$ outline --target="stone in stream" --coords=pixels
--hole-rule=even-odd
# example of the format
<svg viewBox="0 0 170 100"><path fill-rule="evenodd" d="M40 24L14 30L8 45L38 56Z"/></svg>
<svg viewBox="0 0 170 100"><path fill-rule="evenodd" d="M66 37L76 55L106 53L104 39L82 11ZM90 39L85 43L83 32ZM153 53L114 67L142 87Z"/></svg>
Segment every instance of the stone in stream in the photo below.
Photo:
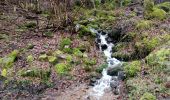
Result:
<svg viewBox="0 0 170 100"><path fill-rule="evenodd" d="M118 74L118 80L123 80L121 81L125 80L126 76L125 72L123 71L119 71Z"/></svg>
<svg viewBox="0 0 170 100"><path fill-rule="evenodd" d="M102 44L101 47L102 51L106 50L107 49L107 45L106 44Z"/></svg>
<svg viewBox="0 0 170 100"><path fill-rule="evenodd" d="M106 32L101 32L102 35L106 35Z"/></svg>
<svg viewBox="0 0 170 100"><path fill-rule="evenodd" d="M108 69L107 74L111 76L117 76L119 71L122 71L122 67L118 66L119 67L112 67L114 68L110 67Z"/></svg>

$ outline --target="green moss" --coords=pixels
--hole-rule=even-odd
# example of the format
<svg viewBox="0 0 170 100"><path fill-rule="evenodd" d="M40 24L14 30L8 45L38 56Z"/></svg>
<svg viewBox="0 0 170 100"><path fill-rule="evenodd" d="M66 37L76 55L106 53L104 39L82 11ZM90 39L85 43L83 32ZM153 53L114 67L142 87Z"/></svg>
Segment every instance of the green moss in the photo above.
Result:
<svg viewBox="0 0 170 100"><path fill-rule="evenodd" d="M143 54L148 54L150 52L157 46L161 43L161 41L158 37L154 37L152 38L143 38L142 41L138 42L135 43L135 49L137 53L142 55Z"/></svg>
<svg viewBox="0 0 170 100"><path fill-rule="evenodd" d="M70 46L72 42L69 38L64 38L64 40L63 38L61 42L60 40L60 48L63 49L66 45Z"/></svg>
<svg viewBox="0 0 170 100"><path fill-rule="evenodd" d="M124 70L127 74L128 76L132 77L136 75L141 69L141 62L139 61L133 61L124 66Z"/></svg>
<svg viewBox="0 0 170 100"><path fill-rule="evenodd" d="M48 61L53 64L55 64L57 61L57 57L53 56L48 56Z"/></svg>
<svg viewBox="0 0 170 100"><path fill-rule="evenodd" d="M19 51L17 50L12 51L10 54L9 54L3 58L1 58L0 63L1 67L7 68L7 69L12 67L14 62L15 62L16 59L19 54Z"/></svg>
<svg viewBox="0 0 170 100"><path fill-rule="evenodd" d="M152 14L151 12L149 16L151 16L148 18L154 18L160 20L162 20L166 18L166 12L163 10L158 8L154 8Z"/></svg>
<svg viewBox="0 0 170 100"><path fill-rule="evenodd" d="M7 69L3 69L1 73L2 76L6 77L7 75Z"/></svg>
<svg viewBox="0 0 170 100"><path fill-rule="evenodd" d="M50 76L51 73L49 69L47 70L46 68L46 70L34 68L30 69L25 71L26 70L22 70L20 73L20 75L23 77L35 77L40 78L44 80L48 80Z"/></svg>
<svg viewBox="0 0 170 100"><path fill-rule="evenodd" d="M147 64L149 64L151 66L157 66L158 67L165 66L167 61L168 61L168 58L170 54L170 49L168 48L160 48L162 49L153 52L146 57Z"/></svg>
<svg viewBox="0 0 170 100"><path fill-rule="evenodd" d="M142 20L138 22L136 26L137 29L139 30L143 29L147 29L151 28L152 24L149 20Z"/></svg>
<svg viewBox="0 0 170 100"><path fill-rule="evenodd" d="M31 55L30 55L28 56L27 57L27 62L32 62L34 59L35 58Z"/></svg>
<svg viewBox="0 0 170 100"><path fill-rule="evenodd" d="M57 50L53 52L52 55L53 56L57 56L61 54L63 54L63 52L59 50Z"/></svg>
<svg viewBox="0 0 170 100"><path fill-rule="evenodd" d="M66 61L70 63L71 62L73 61L73 57L71 55L67 55L66 57Z"/></svg>
<svg viewBox="0 0 170 100"><path fill-rule="evenodd" d="M70 66L68 64L62 63L58 63L60 64L56 64L55 66L55 70L59 75L68 74L66 73L70 70Z"/></svg>
<svg viewBox="0 0 170 100"><path fill-rule="evenodd" d="M91 65L96 65L97 62L96 59L92 59L86 58L83 60L86 65L93 66Z"/></svg>
<svg viewBox="0 0 170 100"><path fill-rule="evenodd" d="M108 67L108 64L102 64L102 65L96 68L96 72L100 73L104 70L103 69Z"/></svg>
<svg viewBox="0 0 170 100"><path fill-rule="evenodd" d="M170 2L166 2L158 4L155 6L159 8L159 9L163 9L165 12L169 12L170 10Z"/></svg>
<svg viewBox="0 0 170 100"><path fill-rule="evenodd" d="M71 54L73 51L73 49L68 47L69 48L63 48L63 52L66 53L67 53Z"/></svg>
<svg viewBox="0 0 170 100"><path fill-rule="evenodd" d="M148 92L144 93L143 96L139 99L142 100L156 100L156 96L155 96L152 94Z"/></svg>
<svg viewBox="0 0 170 100"><path fill-rule="evenodd" d="M73 54L76 56L81 57L83 56L83 54L78 48L74 48L73 50Z"/></svg>
<svg viewBox="0 0 170 100"><path fill-rule="evenodd" d="M144 7L145 11L144 12L145 16L146 16L153 11L154 3L154 1L152 0L144 0Z"/></svg>
<svg viewBox="0 0 170 100"><path fill-rule="evenodd" d="M47 54L43 54L39 56L39 60L42 61L43 61L47 60L47 56L48 58Z"/></svg>
<svg viewBox="0 0 170 100"><path fill-rule="evenodd" d="M53 37L53 32L51 31L46 31L48 32L44 32L43 35L49 37Z"/></svg>

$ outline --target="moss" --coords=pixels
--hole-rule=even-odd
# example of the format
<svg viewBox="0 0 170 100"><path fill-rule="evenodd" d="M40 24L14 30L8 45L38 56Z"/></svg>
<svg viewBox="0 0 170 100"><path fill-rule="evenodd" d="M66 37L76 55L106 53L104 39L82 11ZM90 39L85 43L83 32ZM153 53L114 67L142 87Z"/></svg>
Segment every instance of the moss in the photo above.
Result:
<svg viewBox="0 0 170 100"><path fill-rule="evenodd" d="M156 100L156 96L155 96L152 94L148 92L144 93L143 96L139 99L142 100Z"/></svg>
<svg viewBox="0 0 170 100"><path fill-rule="evenodd" d="M112 57L125 61L127 61L133 58L133 52L119 51L117 52L112 53Z"/></svg>
<svg viewBox="0 0 170 100"><path fill-rule="evenodd" d="M163 9L165 12L169 12L170 10L170 2L166 2L158 4L155 6L159 8L159 9Z"/></svg>
<svg viewBox="0 0 170 100"><path fill-rule="evenodd" d="M69 53L69 54L73 53L73 49L68 47L69 48L63 48L63 52L65 53Z"/></svg>
<svg viewBox="0 0 170 100"><path fill-rule="evenodd" d="M139 61L133 61L124 66L124 71L128 74L126 75L132 77L135 76L141 69L141 62Z"/></svg>
<svg viewBox="0 0 170 100"><path fill-rule="evenodd" d="M147 29L151 28L152 24L149 20L142 20L138 22L136 26L136 29L140 30L143 29Z"/></svg>
<svg viewBox="0 0 170 100"><path fill-rule="evenodd" d="M44 32L43 35L49 37L53 37L53 32L51 31L46 31L48 32Z"/></svg>
<svg viewBox="0 0 170 100"><path fill-rule="evenodd" d="M47 56L48 58L47 54L43 54L39 56L39 60L42 61L43 61L47 60Z"/></svg>
<svg viewBox="0 0 170 100"><path fill-rule="evenodd" d="M7 69L3 69L1 73L2 76L6 77L7 75Z"/></svg>
<svg viewBox="0 0 170 100"><path fill-rule="evenodd" d="M47 70L46 68L46 70L34 68L27 70L22 70L20 73L21 76L24 77L36 77L44 80L48 80L50 76L51 73L49 69Z"/></svg>
<svg viewBox="0 0 170 100"><path fill-rule="evenodd" d="M30 55L28 56L27 57L27 62L32 62L34 59L35 58L31 55Z"/></svg>
<svg viewBox="0 0 170 100"><path fill-rule="evenodd" d="M60 48L63 49L67 44L69 47L72 43L72 41L68 38L64 38L60 43Z"/></svg>
<svg viewBox="0 0 170 100"><path fill-rule="evenodd" d="M12 67L14 62L15 62L16 59L19 54L19 51L17 50L12 51L10 54L9 54L3 58L1 58L0 63L1 67L7 68L7 69Z"/></svg>
<svg viewBox="0 0 170 100"><path fill-rule="evenodd" d="M70 70L70 66L68 64L62 63L58 63L60 64L56 64L55 66L55 70L59 75L68 74L66 73Z"/></svg>
<svg viewBox="0 0 170 100"><path fill-rule="evenodd" d="M158 8L154 8L152 13L150 13L149 18L154 18L160 20L162 20L166 18L166 12L163 10Z"/></svg>
<svg viewBox="0 0 170 100"><path fill-rule="evenodd" d="M63 54L63 52L59 50L55 50L52 54L52 56L57 56L61 54Z"/></svg>
<svg viewBox="0 0 170 100"><path fill-rule="evenodd" d="M34 45L30 43L27 45L27 49L33 49L34 47Z"/></svg>
<svg viewBox="0 0 170 100"><path fill-rule="evenodd" d="M152 0L144 0L144 6L145 12L144 10L145 17L149 15L148 14L152 12L153 10L154 5L154 1Z"/></svg>
<svg viewBox="0 0 170 100"><path fill-rule="evenodd" d="M158 37L154 37L152 38L144 38L140 41L135 43L135 49L136 53L142 57L143 56L148 54L149 53L162 42L161 41Z"/></svg>
<svg viewBox="0 0 170 100"><path fill-rule="evenodd" d="M83 56L83 54L78 48L74 48L73 50L73 54L76 56L81 57Z"/></svg>
<svg viewBox="0 0 170 100"><path fill-rule="evenodd" d="M96 59L92 59L86 58L83 60L86 65L93 66L91 65L96 65L97 62Z"/></svg>
<svg viewBox="0 0 170 100"><path fill-rule="evenodd" d="M165 66L166 65L166 61L168 61L168 58L170 54L170 49L168 48L160 48L162 49L153 52L146 57L147 64L149 64L151 66L156 66L161 68L161 66Z"/></svg>
<svg viewBox="0 0 170 100"><path fill-rule="evenodd" d="M71 55L67 55L66 57L66 61L70 63L71 62L73 61L73 57Z"/></svg>
<svg viewBox="0 0 170 100"><path fill-rule="evenodd" d="M103 69L108 67L108 64L102 64L102 65L96 68L96 72L100 73L104 70Z"/></svg>
<svg viewBox="0 0 170 100"><path fill-rule="evenodd" d="M48 60L51 64L55 64L57 61L57 57L53 56L48 56Z"/></svg>

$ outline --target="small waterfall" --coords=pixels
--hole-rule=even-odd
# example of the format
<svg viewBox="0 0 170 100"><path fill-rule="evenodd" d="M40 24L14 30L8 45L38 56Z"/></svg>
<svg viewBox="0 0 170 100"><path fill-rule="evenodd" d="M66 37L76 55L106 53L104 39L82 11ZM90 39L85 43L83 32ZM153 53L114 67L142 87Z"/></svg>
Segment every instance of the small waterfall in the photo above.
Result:
<svg viewBox="0 0 170 100"><path fill-rule="evenodd" d="M107 58L108 67L104 69L103 68L102 74L102 78L98 80L95 84L95 85L92 90L89 95L95 97L96 99L100 99L100 97L104 95L106 89L111 89L111 83L117 84L117 86L119 85L118 78L118 76L111 76L107 74L108 69L111 68L119 67L123 64L120 61L115 58L113 58L111 57L112 51L112 47L113 49L114 44L110 42L110 44L107 40L108 36L109 35L104 32L98 32L96 33L97 35L96 41L100 49L100 51L102 51ZM95 32L97 31L93 30L91 31Z"/></svg>

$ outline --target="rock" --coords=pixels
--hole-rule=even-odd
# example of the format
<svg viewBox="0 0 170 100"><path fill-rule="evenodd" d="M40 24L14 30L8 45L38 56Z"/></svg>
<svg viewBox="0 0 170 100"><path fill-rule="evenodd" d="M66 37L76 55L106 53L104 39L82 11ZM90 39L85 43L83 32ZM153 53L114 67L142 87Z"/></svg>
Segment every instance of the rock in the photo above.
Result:
<svg viewBox="0 0 170 100"><path fill-rule="evenodd" d="M113 76L117 76L119 71L123 70L121 69L123 68L119 66L117 67L112 67L114 68L109 67L107 73L108 75Z"/></svg>
<svg viewBox="0 0 170 100"><path fill-rule="evenodd" d="M109 33L108 31L108 36L114 40L115 41L116 41L120 38L122 30L122 28L120 27L116 27L112 29L111 29Z"/></svg>
<svg viewBox="0 0 170 100"><path fill-rule="evenodd" d="M107 49L107 45L106 44L102 44L101 47L102 51L106 50Z"/></svg>
<svg viewBox="0 0 170 100"><path fill-rule="evenodd" d="M125 72L121 71L119 71L118 74L118 80L123 80L121 81L125 80L126 76Z"/></svg>

